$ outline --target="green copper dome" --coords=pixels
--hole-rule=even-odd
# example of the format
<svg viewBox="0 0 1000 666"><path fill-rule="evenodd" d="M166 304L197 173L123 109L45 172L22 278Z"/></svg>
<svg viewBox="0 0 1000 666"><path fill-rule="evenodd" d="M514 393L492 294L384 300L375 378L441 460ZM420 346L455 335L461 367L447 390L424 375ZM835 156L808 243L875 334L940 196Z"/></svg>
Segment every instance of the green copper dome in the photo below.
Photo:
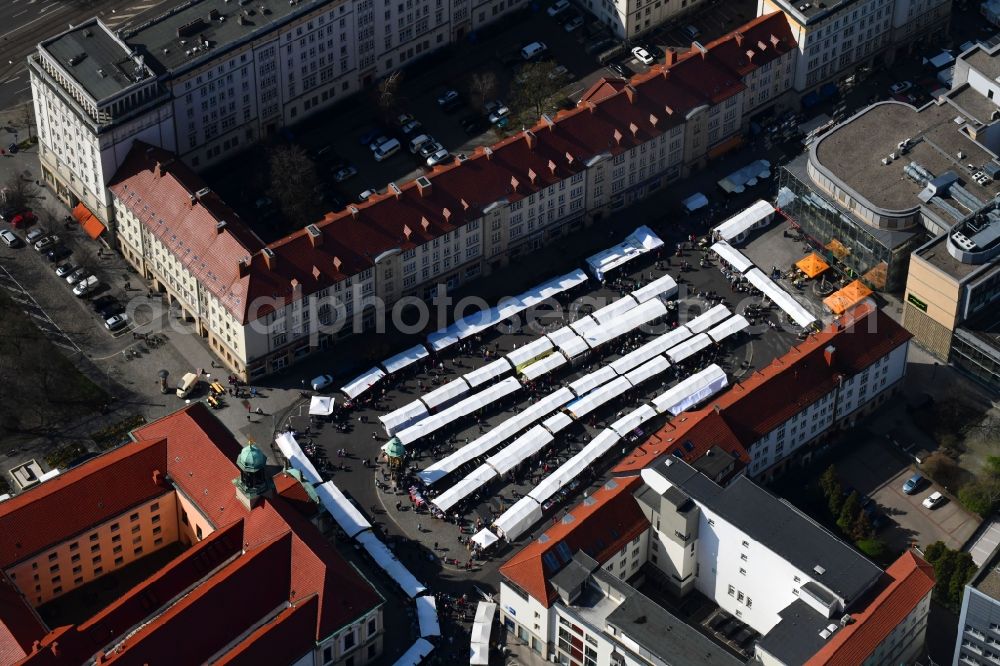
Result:
<svg viewBox="0 0 1000 666"><path fill-rule="evenodd" d="M394 437L383 446L382 449L389 458L403 458L405 455L405 447L399 439Z"/></svg>
<svg viewBox="0 0 1000 666"><path fill-rule="evenodd" d="M265 455L255 444L251 443L244 447L237 459L237 465L242 471L253 472L263 470L267 464L267 459Z"/></svg>

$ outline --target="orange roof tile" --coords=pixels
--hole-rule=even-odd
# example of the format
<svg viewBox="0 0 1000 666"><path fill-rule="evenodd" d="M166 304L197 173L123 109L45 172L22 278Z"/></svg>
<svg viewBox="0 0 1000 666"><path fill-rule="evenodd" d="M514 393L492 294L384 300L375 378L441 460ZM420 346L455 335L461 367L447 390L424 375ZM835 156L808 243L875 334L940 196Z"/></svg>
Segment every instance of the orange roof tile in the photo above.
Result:
<svg viewBox="0 0 1000 666"><path fill-rule="evenodd" d="M650 527L632 493L641 483L641 477L613 479L570 511L571 519L558 521L540 537L512 556L499 570L502 575L548 607L555 600L555 592L548 579L558 570L546 564L546 556L564 542L570 554L582 550L602 564L623 546ZM560 567L569 561L564 558L558 560Z"/></svg>
<svg viewBox="0 0 1000 666"><path fill-rule="evenodd" d="M894 562L885 572L891 581L863 610L851 612L853 623L839 631L807 662L805 666L852 666L865 662L885 639L916 607L932 590L935 584L933 567L911 551L907 551Z"/></svg>
<svg viewBox="0 0 1000 666"><path fill-rule="evenodd" d="M0 572L0 664L12 664L21 660L30 652L35 641L45 636L47 629L35 612L22 596L20 591L4 573Z"/></svg>
<svg viewBox="0 0 1000 666"><path fill-rule="evenodd" d="M213 663L219 666L259 666L263 664L276 664L288 662L301 656L290 653L291 646L305 646L309 649L315 628L318 609L317 597L312 596L303 603L284 609L271 621L251 633L242 641L231 649L221 658Z"/></svg>

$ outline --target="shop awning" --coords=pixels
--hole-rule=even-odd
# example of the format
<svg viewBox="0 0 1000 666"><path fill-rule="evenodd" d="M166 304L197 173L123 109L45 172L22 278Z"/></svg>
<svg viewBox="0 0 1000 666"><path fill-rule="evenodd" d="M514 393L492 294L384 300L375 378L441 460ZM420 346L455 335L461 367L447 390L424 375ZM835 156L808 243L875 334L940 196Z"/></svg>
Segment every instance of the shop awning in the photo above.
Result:
<svg viewBox="0 0 1000 666"><path fill-rule="evenodd" d="M841 314L852 306L870 296L873 292L859 280L855 280L843 288L824 299L823 303L835 314Z"/></svg>
<svg viewBox="0 0 1000 666"><path fill-rule="evenodd" d="M814 278L829 269L829 264L826 262L814 252L799 260L795 265L807 278Z"/></svg>
<svg viewBox="0 0 1000 666"><path fill-rule="evenodd" d="M83 203L78 203L72 212L73 216L91 239L96 239L106 230L104 225Z"/></svg>

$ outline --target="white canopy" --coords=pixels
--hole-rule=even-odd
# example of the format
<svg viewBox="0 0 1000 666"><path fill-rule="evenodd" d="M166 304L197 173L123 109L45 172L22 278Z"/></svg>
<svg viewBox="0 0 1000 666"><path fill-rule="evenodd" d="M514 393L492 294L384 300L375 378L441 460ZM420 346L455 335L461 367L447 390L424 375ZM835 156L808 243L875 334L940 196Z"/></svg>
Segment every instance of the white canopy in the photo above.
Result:
<svg viewBox="0 0 1000 666"><path fill-rule="evenodd" d="M719 241L711 246L711 250L717 254L720 258L732 266L737 272L744 273L755 266L753 262L738 250L725 241Z"/></svg>
<svg viewBox="0 0 1000 666"><path fill-rule="evenodd" d="M426 595L415 598L414 602L416 607L421 637L424 638L441 635L436 606L436 601L434 596L430 595Z"/></svg>
<svg viewBox="0 0 1000 666"><path fill-rule="evenodd" d="M499 538L491 531L487 528L484 528L471 538L472 542L484 550L499 540Z"/></svg>
<svg viewBox="0 0 1000 666"><path fill-rule="evenodd" d="M641 426L645 422L657 416L657 411L647 404L643 405L623 416L608 427L622 437L624 437Z"/></svg>
<svg viewBox="0 0 1000 666"><path fill-rule="evenodd" d="M590 350L590 348L584 339L578 335L565 341L560 349L561 353L568 359L572 359Z"/></svg>
<svg viewBox="0 0 1000 666"><path fill-rule="evenodd" d="M741 211L713 229L717 236L726 241L730 241L741 236L752 229L762 226L770 221L775 212L775 208L768 201L758 200L751 206Z"/></svg>
<svg viewBox="0 0 1000 666"><path fill-rule="evenodd" d="M804 328L809 326L815 322L817 318L805 308L787 292L758 269L756 268L746 273L748 281L788 315L800 326Z"/></svg>
<svg viewBox="0 0 1000 666"><path fill-rule="evenodd" d="M422 359L428 356L429 352L422 343L414 346L388 359L381 364L383 369L390 374L400 371Z"/></svg>
<svg viewBox="0 0 1000 666"><path fill-rule="evenodd" d="M749 327L749 323L743 315L736 314L719 324L715 326L707 332L710 338L717 343L728 337Z"/></svg>
<svg viewBox="0 0 1000 666"><path fill-rule="evenodd" d="M592 349L605 344L654 320L666 314L667 310L663 302L657 299L653 299L626 312L619 314L615 319L588 332L583 336Z"/></svg>
<svg viewBox="0 0 1000 666"><path fill-rule="evenodd" d="M749 283L766 296L772 282L759 268L755 267L745 273L745 275Z"/></svg>
<svg viewBox="0 0 1000 666"><path fill-rule="evenodd" d="M283 456L288 460L291 467L301 472L305 480L315 485L322 483L322 479L317 471L299 446L294 436L289 432L285 432L278 435L275 440Z"/></svg>
<svg viewBox="0 0 1000 666"><path fill-rule="evenodd" d="M628 380L624 377L619 377L598 387L581 397L568 404L566 409L573 416L578 419L632 388Z"/></svg>
<svg viewBox="0 0 1000 666"><path fill-rule="evenodd" d="M690 196L682 201L682 204L688 212L693 212L708 205L709 201L707 197L702 193L698 192Z"/></svg>
<svg viewBox="0 0 1000 666"><path fill-rule="evenodd" d="M526 366L522 369L521 373L527 380L532 381L567 363L567 359L563 354L556 352L549 355L540 360Z"/></svg>
<svg viewBox="0 0 1000 666"><path fill-rule="evenodd" d="M372 367L364 373L358 376L340 389L351 401L372 387L376 383L386 375L379 367Z"/></svg>
<svg viewBox="0 0 1000 666"><path fill-rule="evenodd" d="M314 487L321 502L337 524L349 537L353 538L359 533L372 527L370 523L357 508L331 480Z"/></svg>
<svg viewBox="0 0 1000 666"><path fill-rule="evenodd" d="M690 337L691 333L686 327L680 326L655 338L611 363L609 367L619 374L624 374L637 367Z"/></svg>
<svg viewBox="0 0 1000 666"><path fill-rule="evenodd" d="M494 402L520 389L521 385L516 378L510 377L464 399L459 402L400 431L396 435L404 445L409 445L421 438L430 434L458 419L485 407Z"/></svg>
<svg viewBox="0 0 1000 666"><path fill-rule="evenodd" d="M447 490L431 500L432 504L446 512L458 503L498 476L497 471L487 464L482 464L461 480Z"/></svg>
<svg viewBox="0 0 1000 666"><path fill-rule="evenodd" d="M327 396L312 396L310 402L309 415L327 416L333 413L335 401L333 397Z"/></svg>
<svg viewBox="0 0 1000 666"><path fill-rule="evenodd" d="M586 315L569 324L572 329L580 335L584 335L589 331L599 326L599 324L596 319L594 319L592 315Z"/></svg>
<svg viewBox="0 0 1000 666"><path fill-rule="evenodd" d="M587 281L588 277L582 269L577 269L571 272L548 281L520 295L516 300L525 307L530 307L539 303L546 299L568 290Z"/></svg>
<svg viewBox="0 0 1000 666"><path fill-rule="evenodd" d="M466 394L470 391L470 387L463 377L459 377L421 396L419 399L430 411L452 401L461 396Z"/></svg>
<svg viewBox="0 0 1000 666"><path fill-rule="evenodd" d="M424 592L427 588L416 579L375 534L371 531L363 531L355 537L356 541L363 546L378 566L388 574L389 578L395 581L406 595L412 599Z"/></svg>
<svg viewBox="0 0 1000 666"><path fill-rule="evenodd" d="M554 435L572 423L574 421L570 416L563 412L557 412L543 421L541 425Z"/></svg>
<svg viewBox="0 0 1000 666"><path fill-rule="evenodd" d="M497 604L483 601L478 604L474 622L472 627L470 639L470 666L487 666L489 662L489 645ZM485 529L472 538L473 542L481 535L487 533L492 539L489 544L495 543L497 537Z"/></svg>
<svg viewBox="0 0 1000 666"><path fill-rule="evenodd" d="M528 363L540 357L553 348L552 342L546 337L542 336L524 345L513 350L506 355L507 360L516 368Z"/></svg>
<svg viewBox="0 0 1000 666"><path fill-rule="evenodd" d="M689 377L655 398L651 401L659 414L668 413L676 415L713 395L726 386L728 381L724 371L718 365L712 364L704 370Z"/></svg>
<svg viewBox="0 0 1000 666"><path fill-rule="evenodd" d="M653 378L667 370L671 365L663 355L657 355L642 365L628 372L624 376L633 386L637 386L641 383Z"/></svg>
<svg viewBox="0 0 1000 666"><path fill-rule="evenodd" d="M392 436L395 432L408 426L426 417L429 413L425 405L419 400L415 400L387 414L379 417L387 435Z"/></svg>
<svg viewBox="0 0 1000 666"><path fill-rule="evenodd" d="M723 321L732 314L728 308L722 304L718 304L689 322L684 324L693 334L697 334L707 331L713 326Z"/></svg>
<svg viewBox="0 0 1000 666"><path fill-rule="evenodd" d="M502 357L464 375L463 377L470 387L475 388L493 379L501 376L512 370L512 366L507 359Z"/></svg>
<svg viewBox="0 0 1000 666"><path fill-rule="evenodd" d="M564 463L551 474L540 482L527 496L541 504L547 500L576 477L592 463L601 457L620 440L620 435L610 429L604 429L586 446L579 452Z"/></svg>
<svg viewBox="0 0 1000 666"><path fill-rule="evenodd" d="M592 256L585 261L592 276L599 280L603 280L605 275L610 271L651 250L662 246L663 242L652 230L645 226L640 226L621 243Z"/></svg>
<svg viewBox="0 0 1000 666"><path fill-rule="evenodd" d="M603 366L594 371L580 377L569 384L569 388L578 398L597 387L615 378L616 374L613 369L608 366Z"/></svg>
<svg viewBox="0 0 1000 666"><path fill-rule="evenodd" d="M394 666L417 666L430 654L435 646L424 638L420 638L395 662Z"/></svg>
<svg viewBox="0 0 1000 666"><path fill-rule="evenodd" d="M493 525L503 538L510 542L515 540L535 523L542 518L542 510L540 504L530 497L524 496L494 521Z"/></svg>
<svg viewBox="0 0 1000 666"><path fill-rule="evenodd" d="M574 397L568 388L561 388L533 403L516 415L505 420L497 426L443 459L418 472L417 476L426 484L432 484L471 460L490 451L501 443L568 402Z"/></svg>
<svg viewBox="0 0 1000 666"><path fill-rule="evenodd" d="M540 425L536 425L498 453L487 459L486 464L493 468L498 474L502 475L513 469L519 464L537 453L554 440L553 434Z"/></svg>
<svg viewBox="0 0 1000 666"><path fill-rule="evenodd" d="M669 359L675 364L679 363L708 347L713 343L707 334L702 333L688 339L672 348L666 352Z"/></svg>
<svg viewBox="0 0 1000 666"><path fill-rule="evenodd" d="M678 287L676 281L669 275L664 275L641 287L635 290L631 293L631 297L640 304L657 297L669 298L677 293Z"/></svg>
<svg viewBox="0 0 1000 666"><path fill-rule="evenodd" d="M746 186L753 186L757 184L756 179L770 169L770 162L764 159L760 159L753 162L732 173L718 181L718 186L728 193L740 193L744 191Z"/></svg>
<svg viewBox="0 0 1000 666"><path fill-rule="evenodd" d="M625 296L593 312L591 315L599 324L605 325L610 323L623 314L637 307L638 303L633 297Z"/></svg>

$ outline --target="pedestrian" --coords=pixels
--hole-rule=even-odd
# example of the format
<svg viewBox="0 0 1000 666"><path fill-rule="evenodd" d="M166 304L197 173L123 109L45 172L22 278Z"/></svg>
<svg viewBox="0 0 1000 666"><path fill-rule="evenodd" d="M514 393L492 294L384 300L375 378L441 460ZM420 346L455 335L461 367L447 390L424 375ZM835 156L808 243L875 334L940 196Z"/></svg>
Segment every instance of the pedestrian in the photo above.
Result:
<svg viewBox="0 0 1000 666"><path fill-rule="evenodd" d="M421 523L418 522L417 525L417 529L420 534L421 532L422 534L423 530Z"/></svg>
<svg viewBox="0 0 1000 666"><path fill-rule="evenodd" d="M439 542L435 541L433 547L435 551L437 551L439 546Z"/></svg>
<svg viewBox="0 0 1000 666"><path fill-rule="evenodd" d="M395 507L397 511L400 511L402 506L402 505L401 501L397 500L395 504Z"/></svg>

